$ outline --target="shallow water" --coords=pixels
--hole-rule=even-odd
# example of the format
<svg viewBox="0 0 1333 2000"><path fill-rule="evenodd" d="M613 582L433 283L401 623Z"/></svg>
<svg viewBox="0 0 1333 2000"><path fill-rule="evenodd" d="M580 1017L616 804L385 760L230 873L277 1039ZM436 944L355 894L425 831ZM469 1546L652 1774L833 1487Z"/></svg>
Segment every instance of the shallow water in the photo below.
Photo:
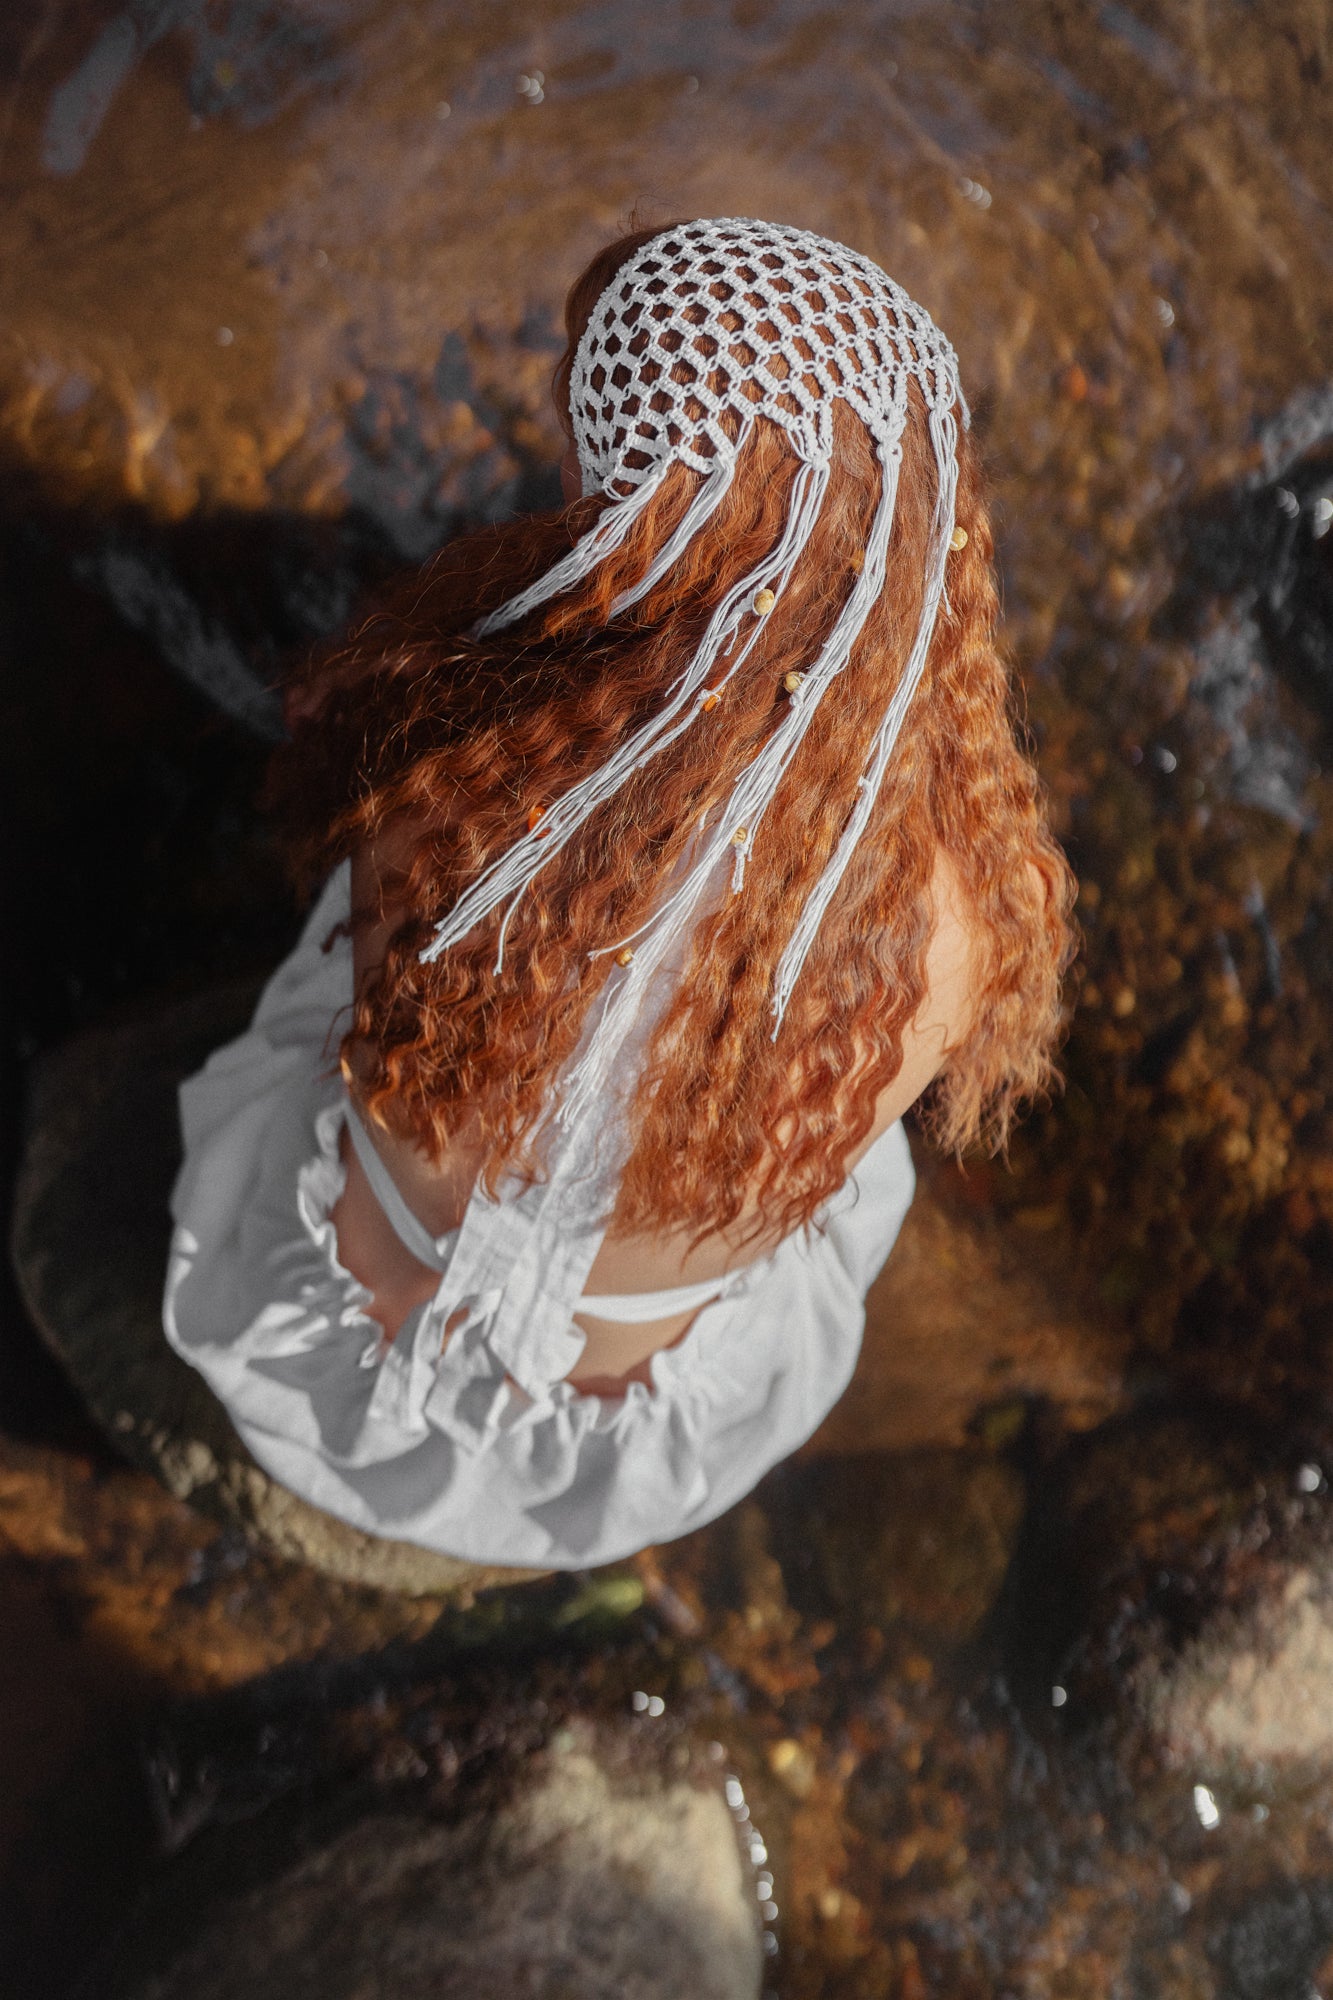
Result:
<svg viewBox="0 0 1333 2000"><path fill-rule="evenodd" d="M1328 733L1333 712L1332 14L1315 4L883 5L375 4L29 3L0 23L0 419L4 789L25 862L5 878L7 1106L34 1051L149 996L260 968L279 952L289 918L254 804L284 654L346 618L359 587L471 520L550 500L559 434L545 398L564 284L627 214L765 213L847 238L886 264L954 338L996 486L1008 632L1056 815L1083 882L1084 972L1062 1099L1024 1129L1008 1173L976 1168L962 1196L1109 1346L1100 1405L1040 1363L977 1387L971 1440L955 1415L895 1431L891 1326L873 1362L886 1386L828 1442L875 1456L779 1475L755 1513L659 1560L670 1595L562 1664L571 1702L620 1703L643 1651L790 1816L777 1977L783 1994L1279 1994L1311 1991L1333 1940L1325 1778L1313 1767L1257 1779L1175 1767L1106 1661L1177 1658L1203 1600L1233 1604L1318 1525L1322 1490L1294 1483L1330 1457L1333 1154ZM115 1549L65 1558L28 1551L2 1615L34 1667L11 1766L11 1852L27 1856L24 1993L38 1994L76 1902L111 1916L123 1893L79 1828L120 1827L124 1856L149 1845L132 1744L145 1715L277 1665L243 1649L209 1675L143 1641L130 1593L112 1650L124 1676L100 1671ZM13 1301L0 1375L9 1438L110 1466L37 1358ZM1163 1500L1186 1524L1164 1557L1078 1495L1125 1479L1157 1494L1195 1463L1219 1467L1217 1506ZM72 1716L122 1750L78 1787L47 1719L54 1686ZM842 1549L869 1479L890 1525L879 1555ZM827 1481L823 1554L798 1529L804 1480ZM240 1556L208 1589L286 1589ZM1159 1410L1203 1427L1167 1451ZM941 1352L962 1350L940 1308Z"/></svg>

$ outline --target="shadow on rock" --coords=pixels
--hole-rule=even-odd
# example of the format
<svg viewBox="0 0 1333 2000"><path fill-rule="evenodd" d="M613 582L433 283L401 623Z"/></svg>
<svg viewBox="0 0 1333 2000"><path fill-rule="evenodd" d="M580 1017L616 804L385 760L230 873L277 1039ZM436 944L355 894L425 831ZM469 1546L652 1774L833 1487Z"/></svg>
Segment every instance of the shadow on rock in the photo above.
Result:
<svg viewBox="0 0 1333 2000"><path fill-rule="evenodd" d="M521 1993L558 2000L757 2000L765 1953L756 1878L718 1758L681 1727L585 1707L572 1680L547 1671L542 1696L491 1669L483 1681L444 1683L327 1716L295 1757L285 1757L280 1728L264 1728L245 1747L232 1726L230 1763L212 1762L212 1784L179 1857L149 1889L129 1929L80 1991L91 2000L236 2000L342 2000L389 1990L407 2000L509 2000Z"/></svg>

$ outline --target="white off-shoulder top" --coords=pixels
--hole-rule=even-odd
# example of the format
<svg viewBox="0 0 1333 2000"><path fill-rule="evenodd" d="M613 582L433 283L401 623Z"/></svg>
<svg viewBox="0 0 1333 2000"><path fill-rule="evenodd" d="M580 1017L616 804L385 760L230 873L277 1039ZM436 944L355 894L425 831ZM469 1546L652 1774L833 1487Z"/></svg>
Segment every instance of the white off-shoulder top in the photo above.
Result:
<svg viewBox="0 0 1333 2000"><path fill-rule="evenodd" d="M164 1302L166 1338L207 1379L258 1464L297 1495L356 1527L481 1563L571 1569L613 1560L696 1529L725 1510L811 1434L847 1385L860 1347L866 1289L891 1250L915 1182L905 1134L896 1123L867 1152L820 1222L714 1287L683 1338L651 1358L651 1387L635 1380L614 1400L583 1393L566 1380L584 1345L570 1312L595 1305L583 1284L604 1232L616 1155L532 1187L473 1194L459 1230L433 1243L440 1286L387 1343L368 1311L372 1295L341 1265L331 1212L344 1187L340 1132L351 1114L335 1053L352 995L352 947L345 935L322 947L349 912L349 868L330 878L294 950L265 987L248 1032L216 1052L179 1092L184 1158L171 1201L175 1225Z"/></svg>

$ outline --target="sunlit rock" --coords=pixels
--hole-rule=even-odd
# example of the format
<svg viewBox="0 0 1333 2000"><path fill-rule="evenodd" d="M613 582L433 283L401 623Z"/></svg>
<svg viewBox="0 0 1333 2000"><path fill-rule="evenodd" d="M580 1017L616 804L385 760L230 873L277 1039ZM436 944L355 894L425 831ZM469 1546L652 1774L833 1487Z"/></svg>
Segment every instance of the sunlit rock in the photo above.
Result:
<svg viewBox="0 0 1333 2000"><path fill-rule="evenodd" d="M78 1684L107 1650L128 1685L191 1696L228 1688L299 1660L347 1657L391 1643L422 1639L438 1623L440 1599L408 1596L339 1580L251 1545L241 1534L189 1509L143 1472L92 1463L82 1455L0 1438L0 1540L7 1555L26 1563L30 1587L59 1639L43 1639L36 1670L63 1676L75 1684L64 1721L76 1734L83 1721ZM12 1608L8 1588L0 1588L0 1615L8 1620Z"/></svg>
<svg viewBox="0 0 1333 2000"><path fill-rule="evenodd" d="M1048 1662L1060 1707L1077 1726L1095 1718L1124 1732L1144 1729L1163 1765L1197 1784L1195 1815L1207 1829L1232 1812L1238 1782L1248 1800L1264 1781L1333 1775L1333 1553L1326 1478L1317 1460L1299 1456L1282 1437L1245 1423L1236 1409L1203 1412L1159 1411L1130 1416L1071 1446L1045 1474L1025 1547L1015 1631L1030 1663Z"/></svg>
<svg viewBox="0 0 1333 2000"><path fill-rule="evenodd" d="M811 1453L853 1453L962 1443L986 1409L1020 1409L1024 1399L1038 1398L1056 1407L1069 1425L1083 1429L1115 1411L1123 1398L1124 1340L1107 1303L1068 1257L1060 1204L1021 1209L1006 1228L993 1209L993 1174L983 1163L965 1175L917 1146L918 1189L891 1257L869 1293L863 1347L851 1386L810 1443Z"/></svg>

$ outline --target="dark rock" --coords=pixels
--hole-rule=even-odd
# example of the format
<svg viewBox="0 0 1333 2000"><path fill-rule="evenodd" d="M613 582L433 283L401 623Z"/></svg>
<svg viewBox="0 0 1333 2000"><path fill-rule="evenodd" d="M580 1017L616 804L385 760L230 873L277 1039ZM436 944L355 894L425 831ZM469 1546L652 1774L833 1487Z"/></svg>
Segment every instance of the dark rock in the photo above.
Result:
<svg viewBox="0 0 1333 2000"><path fill-rule="evenodd" d="M783 1495L783 1549L802 1553L839 1617L886 1628L899 1624L948 1645L976 1635L1001 1590L1024 1514L1023 1477L1005 1461L978 1450L921 1450L896 1454L860 1455L803 1467Z"/></svg>
<svg viewBox="0 0 1333 2000"><path fill-rule="evenodd" d="M39 1061L34 1076L27 1148L16 1199L12 1251L29 1312L99 1423L131 1461L157 1473L174 1494L228 1522L277 1555L309 1563L332 1577L384 1590L465 1600L488 1585L521 1581L528 1572L478 1566L356 1530L311 1507L269 1478L250 1458L203 1380L168 1348L161 1328L160 1304L169 1232L168 1196L179 1158L175 1087L216 1046L243 1027L254 999L253 987L239 985L78 1038Z"/></svg>
<svg viewBox="0 0 1333 2000"><path fill-rule="evenodd" d="M121 1951L117 1969L96 1974L96 2000L362 2000L387 1993L412 2000L757 2000L763 1959L758 1898L719 1780L663 1769L639 1744L632 1761L588 1724L559 1727L518 1772L506 1795L346 1803L332 1819L274 1831L261 1820L223 1831L196 1865L167 1878Z"/></svg>
<svg viewBox="0 0 1333 2000"><path fill-rule="evenodd" d="M1219 2000L1315 2000L1327 1990L1329 1948L1333 1941L1333 1884L1326 1881L1274 1883L1218 1926L1211 1954L1219 1979Z"/></svg>
<svg viewBox="0 0 1333 2000"><path fill-rule="evenodd" d="M1193 1776L1249 1785L1333 1771L1333 1526L1324 1474L1292 1445L1258 1432L1237 1412L1143 1412L1077 1443L1040 1481L1041 1507L1019 1558L1019 1626L1041 1700L1054 1682L1066 1692L1071 1709L1145 1728L1156 1758Z"/></svg>

